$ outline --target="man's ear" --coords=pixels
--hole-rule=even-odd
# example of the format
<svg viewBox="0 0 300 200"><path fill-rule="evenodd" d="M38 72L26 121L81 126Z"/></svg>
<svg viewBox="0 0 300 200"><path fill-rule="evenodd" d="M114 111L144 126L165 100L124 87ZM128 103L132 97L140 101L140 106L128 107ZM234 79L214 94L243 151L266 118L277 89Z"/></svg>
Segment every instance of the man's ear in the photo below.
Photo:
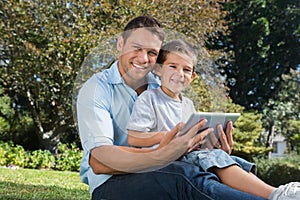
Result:
<svg viewBox="0 0 300 200"><path fill-rule="evenodd" d="M124 40L122 36L119 36L117 42L117 49L120 53L122 51L124 43Z"/></svg>

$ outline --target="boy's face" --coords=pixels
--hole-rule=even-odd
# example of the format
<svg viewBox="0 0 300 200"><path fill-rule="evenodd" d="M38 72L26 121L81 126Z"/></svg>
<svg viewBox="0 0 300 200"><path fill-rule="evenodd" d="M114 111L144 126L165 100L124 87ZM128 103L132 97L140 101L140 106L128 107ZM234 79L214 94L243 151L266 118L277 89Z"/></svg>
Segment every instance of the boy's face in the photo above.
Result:
<svg viewBox="0 0 300 200"><path fill-rule="evenodd" d="M189 85L196 76L196 74L193 70L194 66L193 65L186 56L184 57L178 54L173 53L169 53L166 60L165 61L162 66L158 66L156 72L160 77L161 79L161 83L163 91L171 97L176 98L178 98L180 93Z"/></svg>
<svg viewBox="0 0 300 200"><path fill-rule="evenodd" d="M117 48L120 53L119 60L119 69L121 74L126 81L138 81L144 79L148 72L152 70L157 58L159 50L161 46L162 42L157 36L153 34L149 31L143 28L139 28L141 29L134 30L127 39L125 42L121 36L118 40Z"/></svg>

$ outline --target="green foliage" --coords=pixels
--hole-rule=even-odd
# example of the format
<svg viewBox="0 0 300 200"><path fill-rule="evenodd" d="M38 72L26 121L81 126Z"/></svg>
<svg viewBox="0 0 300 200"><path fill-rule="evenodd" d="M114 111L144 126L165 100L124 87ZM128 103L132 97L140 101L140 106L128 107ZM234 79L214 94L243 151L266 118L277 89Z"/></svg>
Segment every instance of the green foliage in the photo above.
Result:
<svg viewBox="0 0 300 200"><path fill-rule="evenodd" d="M258 173L258 177L259 177L266 182L272 185L277 186L288 183L289 182L295 181L299 181L300 179L300 156L298 155L289 155L288 157L271 159L256 158L254 161L257 165Z"/></svg>
<svg viewBox="0 0 300 200"><path fill-rule="evenodd" d="M2 36L0 42L2 48L0 73L1 73L0 85L4 87L6 92L14 97L15 110L21 108L20 115L28 114L33 121L34 129L39 140L39 147L43 149L52 149L51 145L56 146L59 135L64 133L67 128L74 126L72 117L71 100L71 93L74 79L87 50L96 43L95 40L98 39L97 30L93 30L95 34L91 34L88 23L85 19L84 10L68 9L65 3L61 2L45 1L34 2L28 1L12 1L6 0L1 2L1 28L0 32Z"/></svg>
<svg viewBox="0 0 300 200"><path fill-rule="evenodd" d="M55 154L61 137L66 142L78 141L78 137L71 136L75 131L72 108L72 91L75 78L84 59L93 48L103 45L107 39L118 34L129 20L138 15L150 15L160 20L169 31L177 31L186 35L196 42L195 46L212 47L217 44L216 48L210 48L209 52L210 56L205 63L210 67L215 59L222 58L217 64L223 67L222 72L227 79L231 94L244 99L239 103L249 105L248 100L252 102L257 96L246 93L240 93L236 87L244 91L259 92L259 101L265 100L269 92L274 92L280 79L278 74L282 74L288 68L293 68L298 61L298 41L293 41L299 33L294 26L298 19L297 8L298 4L292 1L234 1L229 10L223 10L220 1L191 0L185 1L156 1L134 0L114 1L106 0L96 3L89 1L76 1L68 2L47 0L43 1L22 1L2 0L0 4L0 51L0 85L3 90L0 97L0 137L4 140L12 140L16 144L21 144L27 149L47 149ZM193 97L197 110L208 111L220 111L240 112L244 109L221 95L228 92L227 88L220 88L201 82L203 77L200 70L204 66L198 66L199 77L192 83ZM217 80L224 80L213 69L209 68ZM291 23L285 23L288 18ZM234 52L236 57L230 57ZM62 163L59 167L64 168Z"/></svg>
<svg viewBox="0 0 300 200"><path fill-rule="evenodd" d="M14 113L14 111L10 106L11 102L9 96L3 93L5 92L3 90L0 86L0 138L7 137L7 136L9 133L10 127L9 120Z"/></svg>
<svg viewBox="0 0 300 200"><path fill-rule="evenodd" d="M223 49L233 56L220 58L217 63L228 81L227 85L230 89L230 96L234 102L244 106L247 110L255 108L261 111L263 107L269 99L273 99L281 88L282 74L287 74L291 69L295 69L299 67L300 60L299 53L300 49L299 34L299 25L300 15L299 9L300 5L299 1L289 0L240 0L236 1L231 1L224 6L228 12L225 18L229 34L224 35L220 34L212 48L215 49Z"/></svg>
<svg viewBox="0 0 300 200"><path fill-rule="evenodd" d="M290 120L289 123L289 129L288 127L290 135L292 135L289 139L291 144L294 149L291 150L295 150L299 155L300 153L300 121Z"/></svg>
<svg viewBox="0 0 300 200"><path fill-rule="evenodd" d="M49 150L45 150L25 151L23 147L19 145L15 145L11 142L0 142L0 166L7 166L11 165L21 167L35 169L53 169L61 171L79 171L79 168L82 156L82 151L73 144L72 143L69 148L67 144L59 144L59 154L55 155L52 155Z"/></svg>
<svg viewBox="0 0 300 200"><path fill-rule="evenodd" d="M3 139L3 136L8 134L10 128L10 124L8 123L6 119L0 116L0 135Z"/></svg>
<svg viewBox="0 0 300 200"><path fill-rule="evenodd" d="M0 153L1 151L0 161L1 165L8 165L10 164L19 166L23 167L25 164L26 152L22 146L18 145L13 145L13 143L11 142L6 143L0 142Z"/></svg>
<svg viewBox="0 0 300 200"><path fill-rule="evenodd" d="M283 80L281 84L281 91L277 94L275 98L269 100L267 105L263 109L264 118L263 119L265 129L270 129L273 124L274 128L275 135L280 134L285 137L290 144L289 149L292 150L296 149L299 153L299 138L299 129L297 128L300 121L300 92L299 94L300 88L300 71L294 70L290 70L290 73L282 76Z"/></svg>
<svg viewBox="0 0 300 200"><path fill-rule="evenodd" d="M26 161L25 165L23 167L27 168L36 169L40 169L45 168L49 169L54 167L55 159L55 158L51 153L49 150L37 150L30 152L27 154Z"/></svg>
<svg viewBox="0 0 300 200"><path fill-rule="evenodd" d="M191 84L191 87L189 87L184 91L184 95L190 98L193 102L196 110L206 112L211 111L212 103L208 89L207 85L206 87L204 80L203 82L199 76L197 76L193 81Z"/></svg>
<svg viewBox="0 0 300 200"><path fill-rule="evenodd" d="M72 108L72 94L73 84L81 64L91 49L106 42L106 37L116 36L130 19L139 15L150 15L157 18L170 30L175 30L189 36L203 46L206 40L205 36L207 33L224 32L226 28L222 23L218 23L221 14L220 5L217 0L209 1L197 1L193 0L185 1L154 1L150 3L144 0L140 1L114 1L106 0L96 3L89 1L74 1L70 2L46 0L42 1L22 1L2 0L0 4L0 47L1 51L0 58L0 85L4 87L5 93L12 97L15 113L14 120L8 120L10 127L18 126L18 128L10 131L8 139L15 141L19 138L27 137L22 141L28 141L28 132L33 133L37 138L37 148L46 149L56 152L60 138L74 127ZM25 115L32 120L29 125L23 128L27 131L22 130L17 122ZM216 57L219 53L215 51L210 52Z"/></svg>
<svg viewBox="0 0 300 200"><path fill-rule="evenodd" d="M55 156L55 160L56 160L54 169L62 171L79 171L80 167L80 164L82 156L82 152L75 144L71 144L69 148L66 144L60 144L59 147L59 153Z"/></svg>
<svg viewBox="0 0 300 200"><path fill-rule="evenodd" d="M263 129L261 119L262 115L261 114L253 113L243 113L241 117L239 118L235 124L235 128L233 136L234 144L233 154L236 155L243 157L249 160L251 160L253 156L261 155L266 153L266 152L270 151L270 149L263 147L265 146L258 141L261 133Z"/></svg>

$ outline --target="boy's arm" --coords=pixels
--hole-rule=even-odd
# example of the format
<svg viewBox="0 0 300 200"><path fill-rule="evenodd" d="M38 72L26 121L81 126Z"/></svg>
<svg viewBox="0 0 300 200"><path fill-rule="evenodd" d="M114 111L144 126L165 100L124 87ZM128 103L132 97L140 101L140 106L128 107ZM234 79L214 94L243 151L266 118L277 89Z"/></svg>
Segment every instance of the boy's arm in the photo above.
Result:
<svg viewBox="0 0 300 200"><path fill-rule="evenodd" d="M156 144L159 144L162 139L166 134L167 133L166 131L156 132L145 132L132 130L128 130L128 143L130 146L141 147L148 147L152 146Z"/></svg>

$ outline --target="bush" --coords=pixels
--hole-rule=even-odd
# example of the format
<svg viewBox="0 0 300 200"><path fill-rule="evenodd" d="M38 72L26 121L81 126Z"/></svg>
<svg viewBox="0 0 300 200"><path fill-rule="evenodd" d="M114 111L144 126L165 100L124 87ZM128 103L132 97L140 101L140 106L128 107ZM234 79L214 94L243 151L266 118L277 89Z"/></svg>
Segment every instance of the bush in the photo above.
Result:
<svg viewBox="0 0 300 200"><path fill-rule="evenodd" d="M46 150L36 150L28 153L28 157L26 159L26 165L24 166L25 168L38 169L49 168L53 168L55 163L55 158L51 153L50 151Z"/></svg>
<svg viewBox="0 0 300 200"><path fill-rule="evenodd" d="M74 143L72 143L69 148L66 144L64 144L60 143L58 149L58 153L55 157L55 165L54 169L62 171L79 171L80 167L80 164L82 156L82 152L79 148L78 149Z"/></svg>
<svg viewBox="0 0 300 200"><path fill-rule="evenodd" d="M278 186L292 181L299 181L300 179L300 155L291 155L288 157L281 158L265 159L257 159L259 158L254 159L254 161L257 165L258 171L258 177L259 177L266 182L274 186Z"/></svg>
<svg viewBox="0 0 300 200"><path fill-rule="evenodd" d="M0 141L0 166L4 166L15 165L21 167L35 169L52 169L62 171L79 171L81 158L82 158L82 154L81 149L77 148L75 144L71 144L69 148L67 144L59 144L59 152L57 155L53 155L47 150L36 150L31 152L29 151L26 152L23 147L19 145L15 145L11 142L7 142L5 143Z"/></svg>
<svg viewBox="0 0 300 200"><path fill-rule="evenodd" d="M0 158L0 165L16 165L22 167L24 167L26 155L26 152L22 146L18 145L13 145L13 143L12 142L8 142L6 143L0 142L0 153L1 151Z"/></svg>

